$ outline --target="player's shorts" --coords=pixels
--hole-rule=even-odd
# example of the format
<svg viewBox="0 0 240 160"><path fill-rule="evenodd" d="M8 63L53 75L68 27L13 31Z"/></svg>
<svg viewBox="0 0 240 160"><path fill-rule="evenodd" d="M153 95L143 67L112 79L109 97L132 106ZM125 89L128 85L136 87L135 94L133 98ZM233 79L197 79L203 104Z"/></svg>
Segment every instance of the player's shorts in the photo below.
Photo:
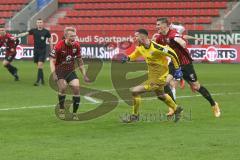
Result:
<svg viewBox="0 0 240 160"><path fill-rule="evenodd" d="M78 78L75 71L73 71L68 73L62 74L60 74L56 72L56 74L58 78L59 79L63 79L67 81L67 83L68 83L75 79L79 79Z"/></svg>
<svg viewBox="0 0 240 160"><path fill-rule="evenodd" d="M34 55L33 60L34 58L34 63L43 62L45 62L46 56L46 48L42 49L35 49L34 47Z"/></svg>
<svg viewBox="0 0 240 160"><path fill-rule="evenodd" d="M189 64L181 66L183 74L183 79L187 81L188 82L196 82L197 80L197 76L195 72L193 64Z"/></svg>
<svg viewBox="0 0 240 160"><path fill-rule="evenodd" d="M169 68L169 74L173 76L174 76L175 70L175 69L174 65L171 61L168 66Z"/></svg>
<svg viewBox="0 0 240 160"><path fill-rule="evenodd" d="M14 59L16 55L17 54L11 54L13 55L7 54L6 54L4 59L9 62L12 62Z"/></svg>
<svg viewBox="0 0 240 160"><path fill-rule="evenodd" d="M148 91L159 91L163 92L164 91L164 87L166 84L166 82L158 79L157 80L155 79L148 79L147 81L143 82L144 88Z"/></svg>

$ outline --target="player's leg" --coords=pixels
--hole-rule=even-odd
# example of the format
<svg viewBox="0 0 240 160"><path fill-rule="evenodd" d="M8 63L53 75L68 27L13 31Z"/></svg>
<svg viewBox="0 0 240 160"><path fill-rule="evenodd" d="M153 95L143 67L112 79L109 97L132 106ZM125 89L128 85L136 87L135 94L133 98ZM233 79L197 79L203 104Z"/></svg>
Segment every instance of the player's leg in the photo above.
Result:
<svg viewBox="0 0 240 160"><path fill-rule="evenodd" d="M164 92L168 94L175 102L176 99L176 90L174 80L172 75L170 74L168 74L166 81L166 85L164 87Z"/></svg>
<svg viewBox="0 0 240 160"><path fill-rule="evenodd" d="M128 123L135 122L139 121L139 108L141 101L141 97L140 95L145 92L147 91L145 87L143 86L145 85L139 85L134 87L131 89L132 97L133 95L133 100L132 113L129 118L130 119L126 119L124 120L123 118L123 122Z"/></svg>
<svg viewBox="0 0 240 160"><path fill-rule="evenodd" d="M64 106L66 95L67 83L65 79L60 78L57 82L58 90L59 94L58 92L59 107L60 107L59 113L59 117L62 119L66 118L65 117L65 116L64 112L65 114Z"/></svg>
<svg viewBox="0 0 240 160"><path fill-rule="evenodd" d="M78 120L77 113L78 107L79 109L80 101L80 85L79 80L75 72L71 72L73 73L69 74L67 80L69 84L71 87L73 94L72 100L73 104L73 118L74 120Z"/></svg>
<svg viewBox="0 0 240 160"><path fill-rule="evenodd" d="M13 62L14 56L6 56L4 60L3 61L3 65L9 72L9 73L13 75L15 79L15 81L19 81L19 77L17 73L17 68L12 65L11 64L12 60Z"/></svg>
<svg viewBox="0 0 240 160"><path fill-rule="evenodd" d="M184 67L183 77L190 85L193 91L197 91L198 92L209 102L212 107L215 117L219 117L221 113L220 114L220 109L218 105L219 104L215 102L210 93L207 89L198 82L196 73L195 72L193 65L191 64L192 65L188 65Z"/></svg>
<svg viewBox="0 0 240 160"><path fill-rule="evenodd" d="M168 66L169 70L169 74L167 75L166 82L167 84L164 88L164 92L168 94L169 94L169 97L170 95L175 102L176 98L176 88L173 77L175 70L174 66L172 62L170 62Z"/></svg>
<svg viewBox="0 0 240 160"><path fill-rule="evenodd" d="M145 85L140 85L133 87L131 90L131 91L133 98L133 109L132 114L138 116L139 114L139 108L141 101L141 94L147 91L144 86Z"/></svg>
<svg viewBox="0 0 240 160"><path fill-rule="evenodd" d="M35 83L34 84L35 86L39 86L40 82L42 84L44 84L44 75L43 70L45 59L45 50L35 49L34 52L35 52L34 55L34 61L37 65L37 70L38 68L37 75L37 79Z"/></svg>
<svg viewBox="0 0 240 160"><path fill-rule="evenodd" d="M155 92L158 98L159 99L164 102L167 106L173 110L173 113L170 115L167 116L171 116L175 114L175 122L177 122L180 118L180 113L184 110L179 106L177 106L177 105L169 95L164 93L163 88L163 86L160 86L159 89L155 90Z"/></svg>
<svg viewBox="0 0 240 160"><path fill-rule="evenodd" d="M38 71L37 80L38 83L44 84L44 73L43 72L44 62L40 61L38 61L37 66Z"/></svg>

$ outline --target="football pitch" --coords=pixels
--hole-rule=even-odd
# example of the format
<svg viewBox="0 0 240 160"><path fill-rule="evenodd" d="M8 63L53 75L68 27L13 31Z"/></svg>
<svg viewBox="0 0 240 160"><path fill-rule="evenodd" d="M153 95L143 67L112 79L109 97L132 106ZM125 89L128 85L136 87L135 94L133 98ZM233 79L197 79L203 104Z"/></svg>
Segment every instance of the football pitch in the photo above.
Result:
<svg viewBox="0 0 240 160"><path fill-rule="evenodd" d="M48 84L38 87L33 86L36 76L36 67L31 61L14 61L13 64L19 68L20 82L14 82L12 76L1 66L0 71L0 160L101 160L201 160L239 160L240 154L240 78L239 70L240 64L194 64L197 73L199 81L213 94L213 98L219 103L222 111L222 116L219 118L215 118L212 113L209 103L197 93L192 93L187 84L184 90L178 88L177 93L177 102L183 106L185 118L176 123L170 120L156 118L148 115L159 115L159 113L166 113L167 109L166 105L155 98L144 98L140 107L141 113L145 116L140 122L132 124L123 124L119 117L123 116L131 111L130 106L120 99L113 87L110 74L111 66L110 62L104 62L103 67L98 75L96 80L91 84L85 84L82 79L78 71L82 86L108 92L118 97L119 101L116 108L103 116L86 121L63 121L58 119L55 115L55 106L57 103L57 93ZM81 96L81 102L79 112L84 112L95 108L100 104L95 102L95 99L87 99ZM50 74L49 63L46 63L44 71L46 80ZM71 95L66 98L71 100Z"/></svg>

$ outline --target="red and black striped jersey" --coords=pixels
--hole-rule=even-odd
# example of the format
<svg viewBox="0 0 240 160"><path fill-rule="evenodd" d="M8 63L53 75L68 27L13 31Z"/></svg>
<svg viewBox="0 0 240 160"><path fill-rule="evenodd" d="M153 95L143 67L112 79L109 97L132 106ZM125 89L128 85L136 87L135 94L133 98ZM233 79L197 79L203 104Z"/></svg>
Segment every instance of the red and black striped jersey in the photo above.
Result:
<svg viewBox="0 0 240 160"><path fill-rule="evenodd" d="M180 61L181 65L186 65L192 63L193 59L191 57L187 48L183 48L179 43L174 40L175 37L183 38L182 37L176 30L172 30L170 29L166 35L161 34L156 38L156 42L159 44L163 45L167 45L171 47L177 54Z"/></svg>
<svg viewBox="0 0 240 160"><path fill-rule="evenodd" d="M17 46L16 42L16 38L12 35L9 33L7 33L3 36L0 35L0 47L4 46L5 48L6 46L6 56L8 56L16 54L16 44Z"/></svg>
<svg viewBox="0 0 240 160"><path fill-rule="evenodd" d="M81 58L80 46L79 42L76 42L76 41L71 45L67 45L65 42L65 40L62 40L58 42L50 54L50 56L56 59L55 68L56 66L56 71L59 70L61 70L61 72L66 72L70 71L70 72L74 70L75 68L75 64L74 60L78 58Z"/></svg>

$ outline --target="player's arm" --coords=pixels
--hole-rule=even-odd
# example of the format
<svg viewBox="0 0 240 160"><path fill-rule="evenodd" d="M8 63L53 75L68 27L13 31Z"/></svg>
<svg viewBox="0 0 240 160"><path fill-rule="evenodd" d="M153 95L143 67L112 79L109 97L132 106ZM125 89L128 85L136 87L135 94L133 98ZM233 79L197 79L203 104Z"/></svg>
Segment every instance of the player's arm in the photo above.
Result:
<svg viewBox="0 0 240 160"><path fill-rule="evenodd" d="M55 70L56 56L57 50L58 49L54 48L49 55L50 57L49 56L50 65L50 69L53 76L53 78L56 82L58 80Z"/></svg>
<svg viewBox="0 0 240 160"><path fill-rule="evenodd" d="M77 63L79 67L80 71L84 78L85 83L86 82L90 82L90 81L86 74L86 70L85 69L83 60L81 54L80 46L78 46L78 50L75 58L77 59Z"/></svg>
<svg viewBox="0 0 240 160"><path fill-rule="evenodd" d="M188 35L183 35L183 38L186 39L191 39L199 41L200 41L204 40L202 38L198 38Z"/></svg>
<svg viewBox="0 0 240 160"><path fill-rule="evenodd" d="M155 42L156 42L157 38L159 35L159 33L155 33L152 37L152 39L151 40Z"/></svg>
<svg viewBox="0 0 240 160"><path fill-rule="evenodd" d="M16 38L19 38L29 35L29 31L25 32L24 32L17 35Z"/></svg>
<svg viewBox="0 0 240 160"><path fill-rule="evenodd" d="M47 36L50 47L51 51L53 48L52 37L49 31L47 32Z"/></svg>
<svg viewBox="0 0 240 160"><path fill-rule="evenodd" d="M48 39L51 51L52 49L53 51L53 48L52 37L48 38Z"/></svg>
<svg viewBox="0 0 240 160"><path fill-rule="evenodd" d="M84 65L83 59L80 57L79 56L78 61L80 71L84 78L85 83L86 82L90 82L89 78L87 77L86 72Z"/></svg>
<svg viewBox="0 0 240 160"><path fill-rule="evenodd" d="M183 74L181 70L180 63L180 62L177 55L175 51L169 47L165 46L164 45L165 49L163 49L163 53L167 56L170 57L174 65L175 71L174 75L173 76L176 80L180 80L182 78Z"/></svg>
<svg viewBox="0 0 240 160"><path fill-rule="evenodd" d="M186 42L182 39L184 38L179 37L175 37L174 40L176 42L182 46L184 48L186 48Z"/></svg>
<svg viewBox="0 0 240 160"><path fill-rule="evenodd" d="M177 25L171 24L171 28L175 29L178 33L182 34L185 30L185 27L181 25Z"/></svg>
<svg viewBox="0 0 240 160"><path fill-rule="evenodd" d="M140 58L141 54L138 49L137 46L136 49L128 56L123 55L125 56L123 56L121 62L122 60L122 64L123 63L130 61L135 61L139 56Z"/></svg>

